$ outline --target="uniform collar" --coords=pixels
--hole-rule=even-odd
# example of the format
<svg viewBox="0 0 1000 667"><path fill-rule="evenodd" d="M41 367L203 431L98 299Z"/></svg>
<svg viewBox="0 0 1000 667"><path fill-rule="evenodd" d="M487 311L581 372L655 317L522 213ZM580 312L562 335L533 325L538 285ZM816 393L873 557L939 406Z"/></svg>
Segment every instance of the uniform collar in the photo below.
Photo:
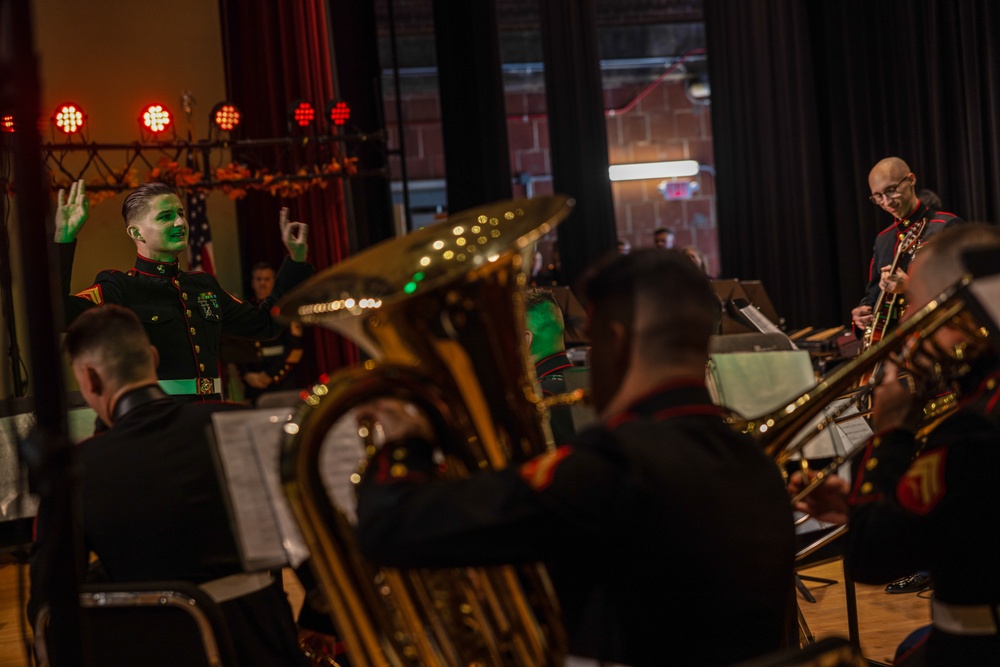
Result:
<svg viewBox="0 0 1000 667"><path fill-rule="evenodd" d="M607 420L607 427L613 428L626 422L638 419L663 419L676 416L703 414L722 415L723 411L711 401L711 397L705 385L704 378L691 377L675 380L665 384L633 402L630 406Z"/></svg>
<svg viewBox="0 0 1000 667"><path fill-rule="evenodd" d="M177 276L180 271L179 266L179 261L176 259L170 262L162 262L146 258L138 254L134 265L137 272L159 277L170 278Z"/></svg>
<svg viewBox="0 0 1000 667"><path fill-rule="evenodd" d="M156 384L150 384L129 391L121 396L116 403L113 412L113 421L116 423L135 409L150 402L169 398L167 394Z"/></svg>
<svg viewBox="0 0 1000 667"><path fill-rule="evenodd" d="M538 361L535 365L536 376L539 380L549 375L557 372L566 368L572 367L572 363L564 352L558 352Z"/></svg>
<svg viewBox="0 0 1000 667"><path fill-rule="evenodd" d="M918 199L916 207L914 209L909 215L902 219L896 219L895 224L898 230L902 232L906 232L914 222L924 218L930 213L929 208Z"/></svg>

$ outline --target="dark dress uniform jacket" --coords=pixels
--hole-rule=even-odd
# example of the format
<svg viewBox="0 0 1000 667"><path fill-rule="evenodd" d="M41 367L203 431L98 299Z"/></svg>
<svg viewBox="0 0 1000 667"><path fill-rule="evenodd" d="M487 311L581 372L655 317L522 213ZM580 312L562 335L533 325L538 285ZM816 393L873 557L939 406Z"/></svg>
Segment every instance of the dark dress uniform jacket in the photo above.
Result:
<svg viewBox="0 0 1000 667"><path fill-rule="evenodd" d="M535 366L536 376L544 398L567 393L564 371L572 368L573 364L563 351L549 356L537 362ZM575 432L571 410L569 406L555 406L549 410L550 418L550 426L554 440L557 445L569 443Z"/></svg>
<svg viewBox="0 0 1000 667"><path fill-rule="evenodd" d="M876 238L873 247L873 254L870 266L869 279L864 295L859 304L874 307L880 293L881 268L892 264L899 246L906 233L914 223L926 218L927 223L921 236L921 242L925 242L934 235L944 229L964 222L961 218L951 213L934 211L918 200L916 208L906 219L896 220L886 228L882 230ZM906 270L910 262L909 255L900 261L899 268Z"/></svg>
<svg viewBox="0 0 1000 667"><path fill-rule="evenodd" d="M65 298L65 320L67 324L84 311L104 303L113 303L129 308L137 314L160 357L157 375L162 380L220 378L219 353L223 333L243 338L274 339L284 330L270 315L270 310L281 296L315 272L311 265L286 259L279 270L272 295L258 306L243 302L224 291L214 276L206 273L181 271L176 260L170 263L158 262L138 256L134 268L127 271L108 270L100 272L90 288ZM75 244L60 244L64 294L68 294Z"/></svg>
<svg viewBox="0 0 1000 667"><path fill-rule="evenodd" d="M88 548L98 555L105 571L113 582L180 580L201 583L243 571L226 510L208 436L212 412L246 408L228 403L178 403L152 384L121 397L114 426L77 446L84 537ZM282 590L277 585L220 604L242 665L261 667L273 665L309 665L298 646L294 619ZM39 510L39 527L43 526L44 507Z"/></svg>
<svg viewBox="0 0 1000 667"><path fill-rule="evenodd" d="M379 563L402 566L444 566L546 560L560 599L572 653L630 665L665 665L675 656L689 656L697 665L724 665L780 648L793 577L794 539L791 510L777 467L752 441L727 427L700 380L668 386L638 402L606 426L585 431L571 445L501 471L478 473L466 480L426 480L433 472L428 443L413 441L383 447L369 468L359 498L359 537L362 550Z"/></svg>
<svg viewBox="0 0 1000 667"><path fill-rule="evenodd" d="M881 584L920 570L929 571L935 587L934 598L955 605L1000 605L1000 488L995 477L1000 465L1000 365L995 364L963 381L965 401L960 409L931 432L922 448L911 431L895 430L878 433L871 439L854 475L845 564L852 577L862 583ZM962 636L941 632L933 628L927 642L927 657L929 665L975 665L1000 664L1000 636Z"/></svg>

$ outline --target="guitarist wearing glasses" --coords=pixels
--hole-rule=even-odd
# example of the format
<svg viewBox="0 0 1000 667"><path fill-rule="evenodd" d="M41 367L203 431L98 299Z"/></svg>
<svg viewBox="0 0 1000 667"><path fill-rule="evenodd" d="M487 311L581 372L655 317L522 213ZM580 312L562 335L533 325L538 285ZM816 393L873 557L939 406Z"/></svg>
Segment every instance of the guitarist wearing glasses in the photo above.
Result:
<svg viewBox="0 0 1000 667"><path fill-rule="evenodd" d="M952 214L931 209L918 198L915 188L916 177L905 162L897 157L887 157L878 162L869 173L868 181L871 192L870 201L893 216L893 223L879 233L875 240L866 291L858 306L852 310L852 321L856 329L864 333L866 348L877 341L898 319L902 299L895 296L901 294L906 284L906 270L913 255L921 244L944 228L963 223L962 219Z"/></svg>

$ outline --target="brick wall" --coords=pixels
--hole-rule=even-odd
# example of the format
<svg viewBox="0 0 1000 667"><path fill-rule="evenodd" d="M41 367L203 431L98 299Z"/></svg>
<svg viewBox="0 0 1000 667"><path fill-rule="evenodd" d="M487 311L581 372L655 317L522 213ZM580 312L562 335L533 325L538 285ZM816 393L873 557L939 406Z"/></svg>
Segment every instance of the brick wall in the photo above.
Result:
<svg viewBox="0 0 1000 667"><path fill-rule="evenodd" d="M708 257L710 274L721 275L718 259L712 136L709 107L693 103L686 94L683 81L666 81L647 89L645 84L633 82L619 83L605 89L605 109L628 110L607 117L607 126L610 164L692 159L709 168L692 179L699 186L690 200L665 201L657 188L657 180L612 183L617 228L620 236L629 240L633 248L652 246L652 231L661 225L675 230L677 248L695 244ZM514 172L530 175L535 195L552 193L545 97L541 87L534 86L508 92L506 99L511 168ZM443 179L445 174L439 110L436 93L414 93L403 95L408 177L412 180ZM398 147L394 100L386 100L391 149ZM525 188L515 187L515 196L525 196ZM390 164L398 175L398 159Z"/></svg>

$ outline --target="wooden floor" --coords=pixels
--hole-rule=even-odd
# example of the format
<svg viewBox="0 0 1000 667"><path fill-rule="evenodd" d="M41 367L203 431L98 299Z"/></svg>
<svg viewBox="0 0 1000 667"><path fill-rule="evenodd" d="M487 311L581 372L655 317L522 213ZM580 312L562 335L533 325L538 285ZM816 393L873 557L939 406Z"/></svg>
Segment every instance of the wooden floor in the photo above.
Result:
<svg viewBox="0 0 1000 667"><path fill-rule="evenodd" d="M865 658L890 664L896 647L911 631L930 622L929 602L913 594L901 595L887 595L881 586L868 586L857 584L856 589L861 644ZM812 605L799 596L800 606L810 630L817 639L833 636L848 636L846 607L841 560L800 572L804 575L835 580L839 583L831 585L804 582L817 601ZM2 564L0 568L0 667L27 667L21 623L22 605L18 589L18 576L21 569L27 586L27 567L14 564ZM286 577L286 589L295 608L301 605L302 593L293 577Z"/></svg>

